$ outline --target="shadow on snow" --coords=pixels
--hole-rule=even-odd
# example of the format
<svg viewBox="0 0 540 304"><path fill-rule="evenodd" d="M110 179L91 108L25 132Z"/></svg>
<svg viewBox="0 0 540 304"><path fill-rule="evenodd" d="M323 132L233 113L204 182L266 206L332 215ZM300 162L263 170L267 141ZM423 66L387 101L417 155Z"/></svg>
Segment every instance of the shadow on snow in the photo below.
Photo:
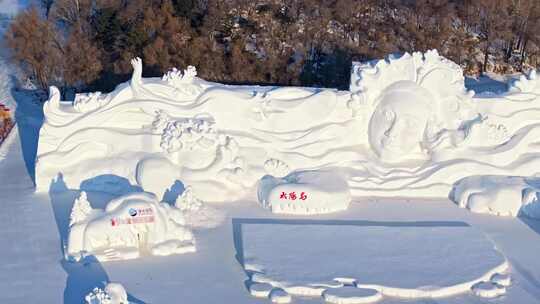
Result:
<svg viewBox="0 0 540 304"><path fill-rule="evenodd" d="M96 287L102 288L110 281L106 271L100 262L93 256L89 256L80 262L70 262L63 258L60 263L67 275L66 286L64 292L64 303L82 303L86 295ZM67 187L64 181L61 173L59 173L56 179L52 181L49 190L49 195L51 204L61 241L60 246L65 257L64 242L67 240L69 231L69 221L71 210L75 200L79 195L79 191L70 191ZM110 195L101 193L88 193L88 198L93 208L103 208L106 203L110 200ZM131 303L144 304L144 302L133 296L128 293L128 299Z"/></svg>
<svg viewBox="0 0 540 304"><path fill-rule="evenodd" d="M256 218L232 218L233 238L236 251L236 258L241 265L244 265L242 229L244 225L255 224L282 225L319 225L334 226L338 225L347 226L384 227L470 227L470 225L464 222L454 221L378 221L356 220L322 220L300 219L278 219Z"/></svg>
<svg viewBox="0 0 540 304"><path fill-rule="evenodd" d="M17 104L17 108L15 112L15 120L18 127L21 146L24 160L27 171L35 185L35 161L37 150L39 135L39 131L43 123L44 117L42 105L34 91L30 90L18 89L12 88L11 93Z"/></svg>

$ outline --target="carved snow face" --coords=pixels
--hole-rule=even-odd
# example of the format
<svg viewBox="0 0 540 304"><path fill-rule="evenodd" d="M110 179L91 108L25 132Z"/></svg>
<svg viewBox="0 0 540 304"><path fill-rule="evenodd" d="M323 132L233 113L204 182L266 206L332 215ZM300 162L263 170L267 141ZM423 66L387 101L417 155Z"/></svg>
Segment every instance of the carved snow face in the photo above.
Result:
<svg viewBox="0 0 540 304"><path fill-rule="evenodd" d="M402 81L394 84L387 88L384 93L380 96L378 105L371 118L369 125L369 139L371 147L381 160L388 162L397 162L404 159L417 158L422 154L420 144L423 140L427 124L433 112L430 104L431 96L428 91L411 81Z"/></svg>

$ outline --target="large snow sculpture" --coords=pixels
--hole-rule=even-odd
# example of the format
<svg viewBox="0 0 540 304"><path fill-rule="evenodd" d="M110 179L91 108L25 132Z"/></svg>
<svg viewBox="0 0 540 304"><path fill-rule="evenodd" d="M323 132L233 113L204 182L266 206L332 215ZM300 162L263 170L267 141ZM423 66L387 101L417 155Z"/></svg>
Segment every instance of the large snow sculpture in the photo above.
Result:
<svg viewBox="0 0 540 304"><path fill-rule="evenodd" d="M91 209L86 199L86 195L83 191L75 203L71 215L70 228L67 246L67 252L68 258L78 261L88 255L94 255L99 261L103 261L138 258L141 254L166 255L195 251L193 234L185 225L183 214L180 210L165 203L158 203L154 195L147 193L134 193L119 197L109 202L104 210Z"/></svg>
<svg viewBox="0 0 540 304"><path fill-rule="evenodd" d="M51 88L51 95L44 107L45 122L40 132L36 170L36 182L38 191L47 191L57 175L61 173L68 188L77 189L89 184L104 190L116 191L112 178L116 176L157 195L159 199L177 182L191 186L195 196L205 201L225 201L237 199L251 192L264 175L282 177L297 171L332 171L344 177L353 196L446 197L457 180L474 175L508 175L531 176L537 173L540 166L540 147L537 143L540 133L538 97L538 81L533 74L515 83L506 95L488 98L474 98L474 92L465 90L463 74L459 66L442 57L435 51L405 55L353 66L350 91L288 87L230 86L207 82L197 77L195 68L190 67L183 71L173 69L160 78L142 79L142 62L139 58L132 61L134 69L132 81L119 85L112 93L77 95L75 103L62 102L57 88Z"/></svg>
<svg viewBox="0 0 540 304"><path fill-rule="evenodd" d="M346 159L353 160L357 152L350 149L339 149L364 140L362 136L355 134L357 120L353 119L347 103L349 93L306 88L234 87L206 82L196 77L196 71L190 67L183 73L173 70L160 79L141 79L142 61L133 60L134 72L130 83L121 85L113 92L98 98L76 97L76 100L86 100L84 109L89 111L73 111L70 105L59 100L58 90L51 87L51 97L44 107L46 119L40 133L36 182L38 190L48 190L52 180L61 173L67 186L76 190L91 179L94 188L114 192L110 178L104 179L104 175L126 178L129 182L161 196L177 181L191 186L196 196L206 201L222 201L241 197L265 174L287 174L298 168L317 168ZM92 101L107 100L91 106Z"/></svg>

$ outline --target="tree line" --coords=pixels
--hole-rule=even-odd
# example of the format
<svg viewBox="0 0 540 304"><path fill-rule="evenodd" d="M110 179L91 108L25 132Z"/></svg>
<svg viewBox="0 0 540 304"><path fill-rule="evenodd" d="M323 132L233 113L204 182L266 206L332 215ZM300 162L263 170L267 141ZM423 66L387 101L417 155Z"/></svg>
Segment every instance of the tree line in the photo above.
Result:
<svg viewBox="0 0 540 304"><path fill-rule="evenodd" d="M253 83L348 88L351 61L381 58L390 53L420 51L437 48L440 53L462 66L467 74L476 75L490 71L502 73L521 71L537 67L540 53L540 0L257 0L41 0L40 5L31 7L15 17L5 37L13 60L25 73L28 79L40 90L54 84L64 90L91 90L110 91L118 84L128 79L131 71L130 59L139 56L145 62L144 77L160 76L172 67L196 66L200 76L208 80L229 83Z"/></svg>

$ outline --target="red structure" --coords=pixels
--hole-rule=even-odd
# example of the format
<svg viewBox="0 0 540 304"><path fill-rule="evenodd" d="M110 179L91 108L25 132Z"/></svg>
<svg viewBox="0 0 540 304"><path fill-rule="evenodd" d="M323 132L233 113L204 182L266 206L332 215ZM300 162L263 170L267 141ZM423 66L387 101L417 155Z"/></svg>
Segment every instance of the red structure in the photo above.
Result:
<svg viewBox="0 0 540 304"><path fill-rule="evenodd" d="M8 135L14 125L13 119L11 118L10 109L8 108L4 105L0 103L0 145Z"/></svg>

